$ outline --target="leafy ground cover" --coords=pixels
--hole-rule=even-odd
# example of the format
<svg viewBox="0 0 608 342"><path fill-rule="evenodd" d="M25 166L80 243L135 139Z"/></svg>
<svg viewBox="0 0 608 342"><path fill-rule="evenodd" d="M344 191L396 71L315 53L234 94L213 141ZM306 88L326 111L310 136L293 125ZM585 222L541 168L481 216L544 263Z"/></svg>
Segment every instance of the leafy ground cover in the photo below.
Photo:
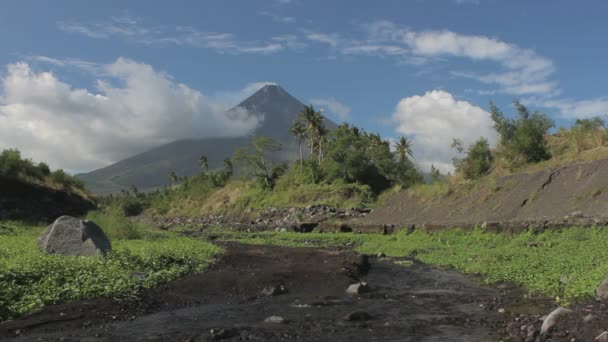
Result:
<svg viewBox="0 0 608 342"><path fill-rule="evenodd" d="M540 294L553 297L559 302L568 302L593 296L596 288L608 272L608 231L607 227L587 228L572 227L564 230L551 230L540 233L530 231L512 236L501 234L486 233L480 230L468 231L454 229L431 233L419 231L408 234L401 232L394 235L369 235L346 233L315 233L305 234L286 232L281 233L275 232L249 233L235 232L228 229L215 229L208 232L224 240L258 244L272 244L292 246L336 246L353 245L358 252L375 255L381 252L393 257L413 256L426 263L453 268L466 273L481 274L486 282L493 283L505 281L515 283L524 287L534 294Z"/></svg>
<svg viewBox="0 0 608 342"><path fill-rule="evenodd" d="M74 257L55 255L47 255L37 249L36 240L43 227L38 225L15 222L5 222L0 224L8 228L0 228L0 321L16 317L38 310L45 305L73 300L97 297L125 297L134 296L140 291L177 278L188 273L201 270L207 266L222 249L204 241L175 236L155 237L149 235L144 239L122 239L112 240L112 250L106 257ZM106 219L99 222L102 228L113 219ZM113 231L115 236L129 235ZM134 276L133 272L141 272L142 277ZM102 218L103 214L97 213L96 218Z"/></svg>

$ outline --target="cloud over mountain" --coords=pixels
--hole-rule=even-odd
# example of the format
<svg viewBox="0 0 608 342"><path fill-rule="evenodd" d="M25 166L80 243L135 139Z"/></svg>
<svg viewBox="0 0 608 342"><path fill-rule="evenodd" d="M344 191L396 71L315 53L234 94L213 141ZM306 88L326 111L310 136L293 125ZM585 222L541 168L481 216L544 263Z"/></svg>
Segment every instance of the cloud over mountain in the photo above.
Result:
<svg viewBox="0 0 608 342"><path fill-rule="evenodd" d="M0 148L20 148L28 158L48 161L54 167L60 167L75 171L82 171L97 168L147 149L179 139L246 135L258 125L257 120L248 116L246 112L226 116L227 103L211 99L200 92L173 80L170 75L156 70L149 65L120 57L113 63L99 66L104 76L97 80L95 91L79 88L64 82L50 72L36 71L26 62L8 64L5 75L0 80Z"/></svg>

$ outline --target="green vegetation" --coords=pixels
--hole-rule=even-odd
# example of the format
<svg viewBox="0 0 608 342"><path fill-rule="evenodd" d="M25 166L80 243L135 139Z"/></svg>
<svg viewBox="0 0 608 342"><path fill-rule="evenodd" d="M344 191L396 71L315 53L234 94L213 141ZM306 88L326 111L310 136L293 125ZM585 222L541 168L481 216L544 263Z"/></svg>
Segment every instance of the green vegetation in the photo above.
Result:
<svg viewBox="0 0 608 342"><path fill-rule="evenodd" d="M22 158L20 150L14 149L5 149L0 154L0 176L2 176L19 179L28 182L34 182L39 183L59 189L75 192L82 195L86 195L86 191L84 187L84 183L79 179L68 174L61 169L56 170L51 172L50 168L46 163L42 162L36 164L32 160Z"/></svg>
<svg viewBox="0 0 608 342"><path fill-rule="evenodd" d="M373 255L381 252L392 257L402 257L413 256L422 261L430 264L453 268L466 273L482 274L486 282L491 283L506 281L521 285L532 293L552 296L560 301L571 302L572 300L592 297L596 288L608 272L608 231L607 227L587 228L572 227L564 230L550 230L537 234L532 230L512 236L501 234L486 233L479 229L467 232L455 229L432 233L417 231L410 234L403 232L393 235L387 235L340 233L314 233L304 234L287 232L283 233L271 232L251 233L235 232L228 229L216 229L208 234L219 235L220 239L255 244L271 244L293 246L343 246L347 244L354 244L357 251Z"/></svg>
<svg viewBox="0 0 608 342"><path fill-rule="evenodd" d="M453 163L457 172L461 173L465 179L472 180L478 179L490 172L493 160L493 158L487 139L483 138L480 138L468 148L466 157L462 158L454 158ZM461 154L464 150L461 140L454 139L452 146Z"/></svg>
<svg viewBox="0 0 608 342"><path fill-rule="evenodd" d="M95 220L109 236L112 242L112 250L106 257L75 257L56 255L46 255L37 248L36 239L43 229L42 225L19 222L0 222L0 285L0 321L20 316L40 309L45 305L73 300L104 296L118 298L136 296L140 291L177 278L191 272L201 270L211 262L221 249L207 242L183 237L176 237L141 224L134 224L124 217L118 208L112 208L107 211L89 213L88 218ZM143 277L135 276L132 272L140 272Z"/></svg>

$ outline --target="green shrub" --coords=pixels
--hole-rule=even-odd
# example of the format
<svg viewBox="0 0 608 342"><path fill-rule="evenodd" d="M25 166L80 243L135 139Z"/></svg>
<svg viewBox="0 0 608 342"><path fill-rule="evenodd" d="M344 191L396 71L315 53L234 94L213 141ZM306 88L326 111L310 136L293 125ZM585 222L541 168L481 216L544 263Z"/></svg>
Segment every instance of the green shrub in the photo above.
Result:
<svg viewBox="0 0 608 342"><path fill-rule="evenodd" d="M546 114L538 112L530 113L526 107L518 101L513 101L518 114L517 119L506 118L500 110L492 103L490 103L491 117L494 123L494 127L500 136L500 143L506 159L513 162L519 159L526 163L532 163L542 161L551 158L545 137L550 129L554 126L554 123Z"/></svg>
<svg viewBox="0 0 608 342"><path fill-rule="evenodd" d="M465 179L472 180L478 179L489 172L492 166L493 158L487 139L481 138L473 144L469 146L465 157L461 159L457 158L452 159L457 172L461 173ZM457 140L455 140L452 146L456 148L460 152L462 152L462 148L461 143Z"/></svg>

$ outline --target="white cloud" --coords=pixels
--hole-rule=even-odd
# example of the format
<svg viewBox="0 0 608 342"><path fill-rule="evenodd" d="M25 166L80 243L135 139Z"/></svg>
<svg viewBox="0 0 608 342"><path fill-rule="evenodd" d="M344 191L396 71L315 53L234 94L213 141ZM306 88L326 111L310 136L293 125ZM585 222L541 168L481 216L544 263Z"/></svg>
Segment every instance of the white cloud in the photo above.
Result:
<svg viewBox="0 0 608 342"><path fill-rule="evenodd" d="M66 32L83 35L90 38L101 39L119 38L130 42L147 45L173 45L209 49L224 54L270 54L289 49L297 49L303 45L297 41L297 36L280 36L260 41L256 40L248 41L239 39L232 33L205 31L190 26L164 27L145 27L139 19L135 19L128 16L121 17L112 17L104 21L86 24L77 22L58 22L59 28Z"/></svg>
<svg viewBox="0 0 608 342"><path fill-rule="evenodd" d="M261 11L263 12L259 12L259 14L265 16L269 17L274 21L279 23L283 23L287 24L294 23L297 21L295 17L286 16L282 16L265 11Z"/></svg>
<svg viewBox="0 0 608 342"><path fill-rule="evenodd" d="M336 115L336 117L343 121L347 120L350 116L351 108L342 103L338 101L334 97L330 98L321 98L311 99L310 102L312 104L320 107L327 110L331 113Z"/></svg>
<svg viewBox="0 0 608 342"><path fill-rule="evenodd" d="M454 138L461 139L465 145L469 145L479 138L484 136L492 144L496 143L497 136L488 112L468 102L456 100L450 93L440 90L428 91L422 96L417 95L401 99L396 108L392 118L397 124L396 132L413 138L413 150L416 161L422 168L428 170L432 164L443 172L454 171L450 160L456 155L450 146Z"/></svg>
<svg viewBox="0 0 608 342"><path fill-rule="evenodd" d="M1 79L0 114L0 148L18 148L27 156L36 160L47 161L54 167L59 167L74 171L84 171L100 167L156 146L183 138L196 138L226 136L238 136L247 134L257 126L257 120L250 117L244 112L232 117L225 116L226 105L210 99L197 90L176 82L167 74L154 70L151 66L126 59L120 58L113 63L102 66L108 77L98 80L96 91L76 88L60 80L53 73L33 71L28 63L22 62L8 65L6 75Z"/></svg>
<svg viewBox="0 0 608 342"><path fill-rule="evenodd" d="M468 71L451 71L452 75L473 79L483 83L498 86L501 92L516 95L534 94L547 95L555 95L559 93L558 84L550 79L555 70L552 60L539 55L534 51L495 38L481 35L466 35L446 30L434 31L418 31L387 21L375 21L363 25L363 35L356 37L345 37L337 33L307 32L306 38L313 42L326 44L345 55L366 55L396 58L398 62L413 65L418 65L446 57L467 59L473 62L486 61L497 63L498 71L485 74Z"/></svg>
<svg viewBox="0 0 608 342"><path fill-rule="evenodd" d="M337 46L340 40L339 35L337 34L328 34L312 32L310 32L306 34L306 38L314 42L317 42L326 44L332 47L333 47Z"/></svg>
<svg viewBox="0 0 608 342"><path fill-rule="evenodd" d="M527 99L526 102L545 107L558 109L563 117L571 119L582 118L589 118L597 116L602 117L608 115L608 98L596 98L598 99L578 100L563 99L557 100Z"/></svg>

